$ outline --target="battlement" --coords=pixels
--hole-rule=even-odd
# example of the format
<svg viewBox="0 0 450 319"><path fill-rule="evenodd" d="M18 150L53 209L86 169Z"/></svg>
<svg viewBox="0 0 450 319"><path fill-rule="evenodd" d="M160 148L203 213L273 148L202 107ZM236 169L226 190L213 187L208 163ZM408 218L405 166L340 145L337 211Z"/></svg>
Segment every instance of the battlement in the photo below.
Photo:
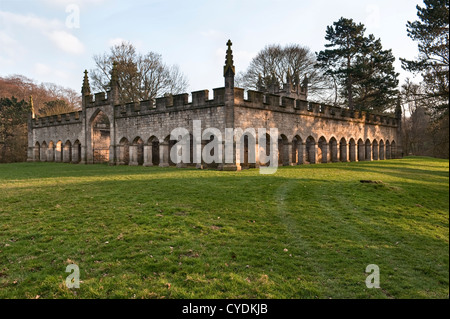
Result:
<svg viewBox="0 0 450 319"><path fill-rule="evenodd" d="M78 111L74 112L42 117L34 118L31 120L31 124L33 128L34 128L63 125L72 124L78 124L82 122L82 111Z"/></svg>

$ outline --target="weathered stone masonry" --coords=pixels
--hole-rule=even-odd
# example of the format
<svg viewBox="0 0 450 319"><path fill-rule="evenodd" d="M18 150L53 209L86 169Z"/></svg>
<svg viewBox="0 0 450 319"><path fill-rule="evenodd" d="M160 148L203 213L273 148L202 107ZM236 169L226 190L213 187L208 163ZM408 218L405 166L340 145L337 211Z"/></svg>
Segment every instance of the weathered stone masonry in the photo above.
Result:
<svg viewBox="0 0 450 319"><path fill-rule="evenodd" d="M235 71L232 58L231 43L229 40L224 73L225 87L214 89L211 100L208 90L192 92L190 102L188 93L158 98L154 101L144 101L122 105L119 103L117 77L113 71L110 92L91 95L86 70L82 88L82 111L40 118L30 114L28 124L28 160L90 164L106 162L112 165L123 165L166 166L173 165L169 156L171 147L176 141L170 141L170 132L177 127L184 127L192 133L192 120L202 120L202 128L217 127L225 137L225 128L267 128L278 128L278 156L280 165L293 165L297 164L380 160L400 157L400 122L401 114L398 110L396 115L374 114L307 102L307 86L294 86L289 81L280 89L272 90L272 93L249 90L245 98L243 89L234 87ZM212 166L226 170L237 170L258 165L248 163L248 137L244 136L236 142L234 163ZM209 141L202 141L203 147ZM244 153L242 163L240 152ZM200 168L206 165L196 165Z"/></svg>

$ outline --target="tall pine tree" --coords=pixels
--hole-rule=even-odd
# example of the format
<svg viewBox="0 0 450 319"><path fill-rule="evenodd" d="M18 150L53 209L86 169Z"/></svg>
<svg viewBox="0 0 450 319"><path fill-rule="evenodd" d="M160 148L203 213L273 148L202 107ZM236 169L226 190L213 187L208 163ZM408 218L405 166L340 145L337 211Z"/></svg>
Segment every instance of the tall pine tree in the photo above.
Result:
<svg viewBox="0 0 450 319"><path fill-rule="evenodd" d="M397 97L398 73L395 72L393 64L395 60L391 50L383 50L380 39L375 39L374 35L364 36L365 28L363 24L357 24L351 19L341 18L340 20L327 27L325 39L330 42L325 45L326 49L317 53L318 66L327 74L336 79L340 87L339 93L341 98L351 110L356 109L382 112L392 107Z"/></svg>
<svg viewBox="0 0 450 319"><path fill-rule="evenodd" d="M423 77L426 90L425 94L425 98L433 100L431 111L436 118L448 116L449 110L449 9L449 0L424 0L425 7L416 6L418 13L419 21L412 22L408 21L407 26L408 37L418 42L419 55L417 59L412 61L401 59L403 68L414 73L420 73Z"/></svg>

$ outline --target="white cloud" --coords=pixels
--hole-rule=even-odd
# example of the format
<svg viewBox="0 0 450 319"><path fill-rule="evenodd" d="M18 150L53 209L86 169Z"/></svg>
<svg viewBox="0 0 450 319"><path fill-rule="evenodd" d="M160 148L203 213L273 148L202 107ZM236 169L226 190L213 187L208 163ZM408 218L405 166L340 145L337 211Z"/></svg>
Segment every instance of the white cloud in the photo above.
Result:
<svg viewBox="0 0 450 319"><path fill-rule="evenodd" d="M52 79L56 78L63 79L67 79L68 75L60 70L55 68L53 68L45 64L41 63L35 63L34 67L34 71L36 75L37 75L41 78L47 78Z"/></svg>
<svg viewBox="0 0 450 319"><path fill-rule="evenodd" d="M84 52L84 46L78 38L71 34L65 31L53 31L48 34L49 39L59 48L64 51L68 53L75 54L80 54Z"/></svg>
<svg viewBox="0 0 450 319"><path fill-rule="evenodd" d="M51 41L57 47L65 52L73 54L79 54L84 52L84 46L78 38L72 34L63 30L67 29L62 21L51 19L53 20L37 17L31 14L25 15L8 12L4 11L0 11L0 20L8 30L12 33L16 32L16 27L20 26L24 27L28 30L34 30L39 32Z"/></svg>
<svg viewBox="0 0 450 319"><path fill-rule="evenodd" d="M123 42L128 42L125 39L121 38L113 38L109 40L108 43L109 46L114 46L119 45Z"/></svg>
<svg viewBox="0 0 450 319"><path fill-rule="evenodd" d="M80 6L91 5L95 5L104 3L107 0L44 0L44 4L45 3L50 6L54 6L65 7L69 5L76 5Z"/></svg>

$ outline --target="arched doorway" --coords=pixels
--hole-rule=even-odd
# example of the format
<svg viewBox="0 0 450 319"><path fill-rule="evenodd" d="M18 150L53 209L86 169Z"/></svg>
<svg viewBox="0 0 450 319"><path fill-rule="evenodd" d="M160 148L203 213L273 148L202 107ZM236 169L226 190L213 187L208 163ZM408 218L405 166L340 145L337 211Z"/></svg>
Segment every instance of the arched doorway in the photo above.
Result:
<svg viewBox="0 0 450 319"><path fill-rule="evenodd" d="M124 138L121 139L119 145L119 164L122 165L129 165L129 158L130 160L129 151L129 143L128 139L124 137Z"/></svg>
<svg viewBox="0 0 450 319"><path fill-rule="evenodd" d="M347 148L347 143L345 138L342 138L339 143L339 160L342 162L346 162L348 161Z"/></svg>
<svg viewBox="0 0 450 319"><path fill-rule="evenodd" d="M104 163L109 161L110 141L110 122L106 114L101 111L100 110L92 121L91 126L92 141L93 163Z"/></svg>
<svg viewBox="0 0 450 319"><path fill-rule="evenodd" d="M323 136L319 139L318 144L318 152L317 161L320 163L327 163L328 151L328 145L326 140Z"/></svg>
<svg viewBox="0 0 450 319"><path fill-rule="evenodd" d="M40 161L40 146L39 142L36 142L34 149L34 161Z"/></svg>
<svg viewBox="0 0 450 319"><path fill-rule="evenodd" d="M311 164L315 164L316 162L316 152L315 147L316 149L316 144L314 138L311 136L309 136L306 141L306 161Z"/></svg>
<svg viewBox="0 0 450 319"><path fill-rule="evenodd" d="M331 157L331 162L338 162L338 152L337 141L333 136L330 140L329 145L329 149Z"/></svg>
<svg viewBox="0 0 450 319"><path fill-rule="evenodd" d="M349 160L352 162L356 161L356 153L357 155L356 148L356 143L354 139L352 137L349 142Z"/></svg>

